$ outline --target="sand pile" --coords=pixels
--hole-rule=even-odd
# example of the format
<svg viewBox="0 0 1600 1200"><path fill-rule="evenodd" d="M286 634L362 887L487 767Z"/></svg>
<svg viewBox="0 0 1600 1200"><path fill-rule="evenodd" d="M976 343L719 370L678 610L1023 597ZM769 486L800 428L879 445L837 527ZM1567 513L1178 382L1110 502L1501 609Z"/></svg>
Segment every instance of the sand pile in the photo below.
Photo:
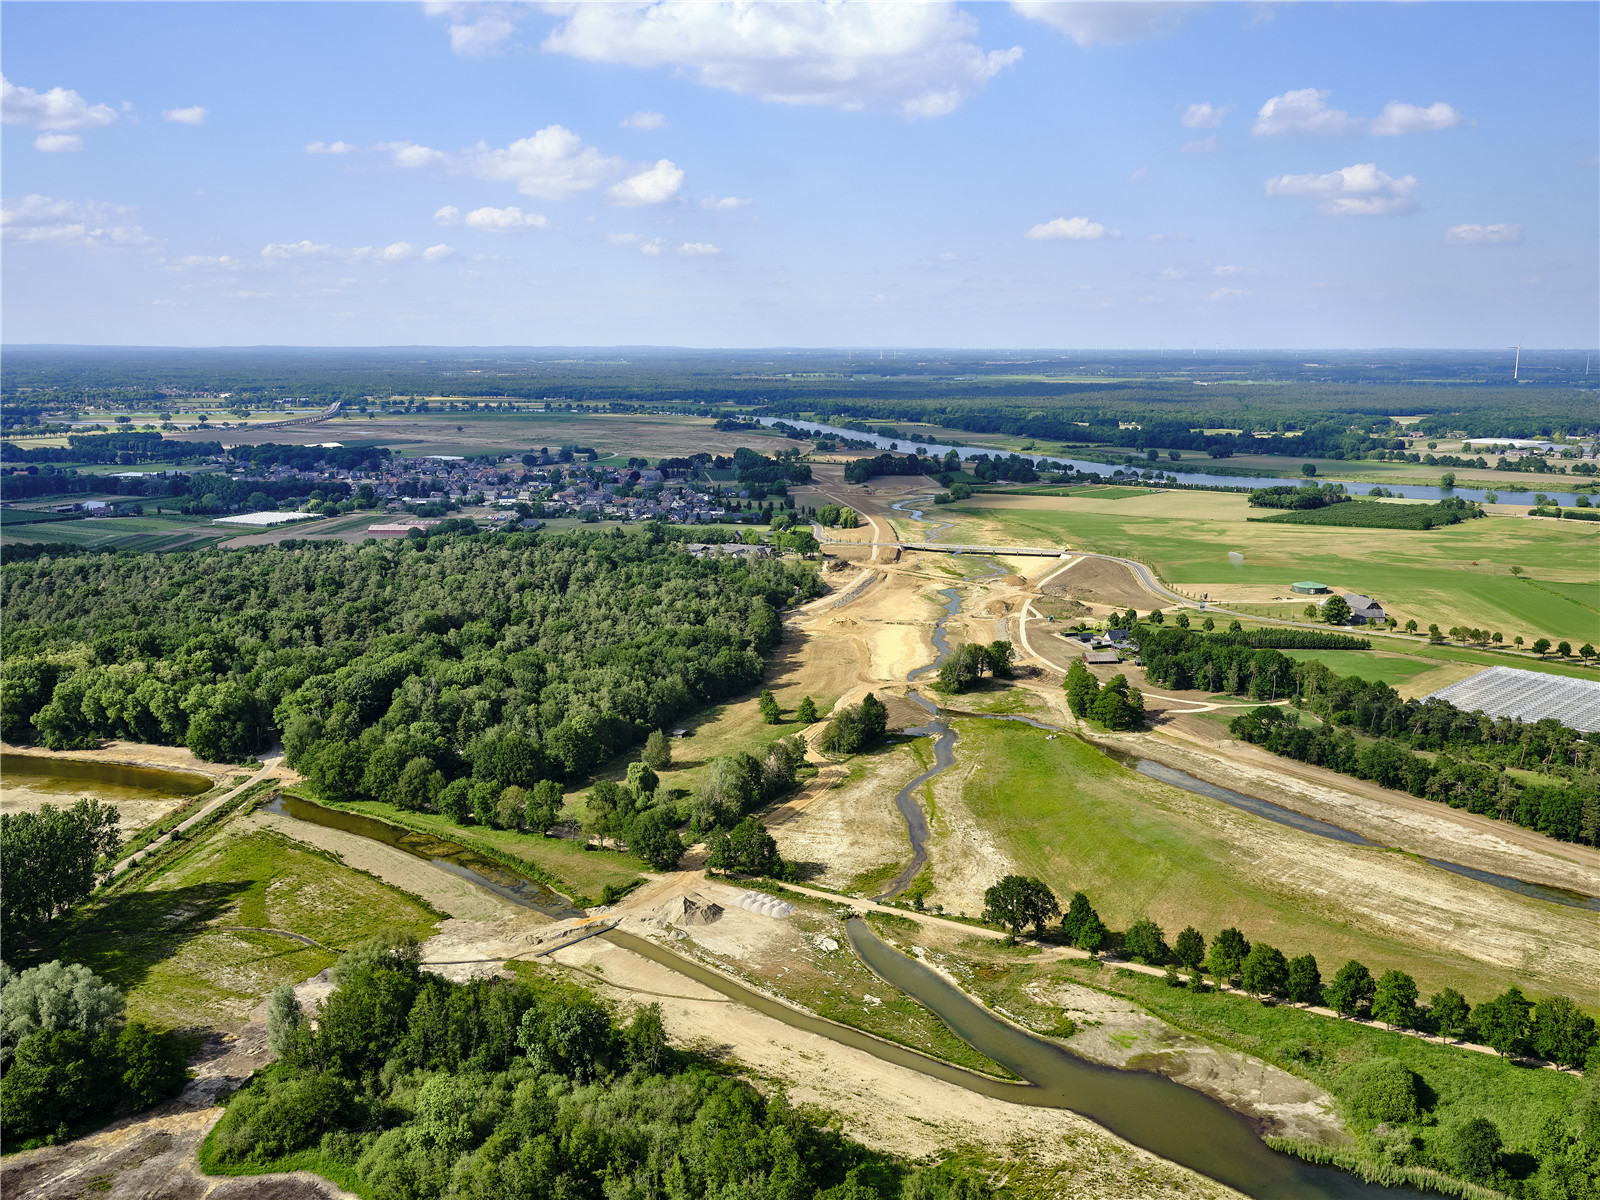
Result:
<svg viewBox="0 0 1600 1200"><path fill-rule="evenodd" d="M697 893L690 892L676 896L654 910L651 915L665 924L685 926L705 926L715 922L723 915L723 908Z"/></svg>

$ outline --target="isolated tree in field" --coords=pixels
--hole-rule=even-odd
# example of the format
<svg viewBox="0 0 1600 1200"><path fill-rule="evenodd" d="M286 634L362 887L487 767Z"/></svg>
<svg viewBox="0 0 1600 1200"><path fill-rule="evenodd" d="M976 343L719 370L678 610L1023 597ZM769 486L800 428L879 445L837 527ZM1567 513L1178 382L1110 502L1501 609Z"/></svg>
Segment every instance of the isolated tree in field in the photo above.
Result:
<svg viewBox="0 0 1600 1200"><path fill-rule="evenodd" d="M770 690L762 690L757 704L765 724L778 724L781 719L781 711L774 695Z"/></svg>
<svg viewBox="0 0 1600 1200"><path fill-rule="evenodd" d="M1447 1038L1460 1037L1466 1028L1471 1012L1470 1006L1461 993L1450 987L1430 997L1429 1010L1433 1024L1440 1036Z"/></svg>
<svg viewBox="0 0 1600 1200"><path fill-rule="evenodd" d="M1236 927L1228 927L1219 932L1212 942L1209 959L1209 969L1219 983L1228 984L1240 971L1243 961L1251 949L1250 944Z"/></svg>
<svg viewBox="0 0 1600 1200"><path fill-rule="evenodd" d="M1340 596L1335 595L1330 597L1322 606L1323 619L1327 624L1342 626L1349 622L1351 615L1350 605Z"/></svg>
<svg viewBox="0 0 1600 1200"><path fill-rule="evenodd" d="M1532 652L1541 657L1548 653L1551 648L1551 643L1549 639L1541 637L1535 640L1531 647Z"/></svg>
<svg viewBox="0 0 1600 1200"><path fill-rule="evenodd" d="M887 726L887 707L869 692L858 705L846 708L830 721L819 742L824 751L836 753L852 753L870 748L884 737Z"/></svg>
<svg viewBox="0 0 1600 1200"><path fill-rule="evenodd" d="M1376 984L1372 1006L1372 1017L1393 1028L1413 1028L1416 1021L1416 1004L1418 993L1414 979L1408 974L1397 969L1390 969L1381 976Z"/></svg>
<svg viewBox="0 0 1600 1200"><path fill-rule="evenodd" d="M1532 1044L1536 1053L1557 1065L1576 1069L1582 1066L1597 1043L1596 1021L1576 1007L1571 999L1559 995L1540 1000L1534 1013L1532 1025Z"/></svg>
<svg viewBox="0 0 1600 1200"><path fill-rule="evenodd" d="M1190 628L1191 620L1186 611L1180 611L1175 618L1175 623L1181 628L1186 629Z"/></svg>
<svg viewBox="0 0 1600 1200"><path fill-rule="evenodd" d="M304 1024L304 1011L292 984L284 983L277 986L269 997L267 1015L268 1044L274 1055L283 1056Z"/></svg>
<svg viewBox="0 0 1600 1200"><path fill-rule="evenodd" d="M5 881L0 896L0 924L11 930L25 930L47 921L88 896L99 881L96 869L101 858L113 859L121 843L118 831L119 815L115 809L96 800L81 799L68 810L43 803L37 811L0 814L0 877Z"/></svg>
<svg viewBox="0 0 1600 1200"><path fill-rule="evenodd" d="M1143 724L1145 715L1142 693L1138 689L1131 687L1125 676L1120 674L1113 677L1100 691L1089 710L1089 715L1092 720L1110 730L1122 731L1140 728Z"/></svg>
<svg viewBox="0 0 1600 1200"><path fill-rule="evenodd" d="M672 755L670 741L662 730L657 729L648 734L642 754L642 760L658 772L672 766Z"/></svg>
<svg viewBox="0 0 1600 1200"><path fill-rule="evenodd" d="M814 724L818 719L817 709L811 697L806 696L801 701L796 714L796 721L806 725Z"/></svg>
<svg viewBox="0 0 1600 1200"><path fill-rule="evenodd" d="M1374 996L1375 984L1367 967L1355 960L1349 960L1337 973L1332 983L1324 989L1329 1006L1342 1017L1354 1018Z"/></svg>
<svg viewBox="0 0 1600 1200"><path fill-rule="evenodd" d="M993 675L999 678L1009 678L1012 672L1016 650L1010 641L1001 639L990 643L983 649L984 667Z"/></svg>
<svg viewBox="0 0 1600 1200"><path fill-rule="evenodd" d="M1420 1115L1419 1080L1415 1073L1398 1060L1390 1057L1381 1057L1368 1060L1350 1069L1347 1076L1347 1093L1352 1108L1360 1115L1375 1121L1401 1123L1413 1121Z"/></svg>
<svg viewBox="0 0 1600 1200"><path fill-rule="evenodd" d="M1564 659L1570 657L1572 653L1572 649L1569 642L1563 640L1557 644L1556 649L1558 656Z"/></svg>
<svg viewBox="0 0 1600 1200"><path fill-rule="evenodd" d="M1124 933L1124 950L1131 959L1153 965L1158 965L1166 959L1169 953L1161 927L1147 918L1140 918Z"/></svg>
<svg viewBox="0 0 1600 1200"><path fill-rule="evenodd" d="M1288 963L1282 952L1265 943L1258 943L1251 947L1240 968L1241 984L1245 991L1255 996L1281 996L1286 992L1288 983Z"/></svg>
<svg viewBox="0 0 1600 1200"><path fill-rule="evenodd" d="M676 870L685 850L682 840L674 828L672 818L662 808L652 808L636 814L628 828L627 837L629 848L658 871Z"/></svg>
<svg viewBox="0 0 1600 1200"><path fill-rule="evenodd" d="M1319 967L1314 956L1307 954L1289 960L1287 985L1285 996L1290 1002L1303 1005L1322 1005L1324 997Z"/></svg>
<svg viewBox="0 0 1600 1200"><path fill-rule="evenodd" d="M1069 708L1075 717L1086 718L1100 691L1100 685L1081 659L1076 659L1070 666L1063 685L1067 694Z"/></svg>
<svg viewBox="0 0 1600 1200"><path fill-rule="evenodd" d="M1493 1177L1500 1163L1502 1140L1499 1129L1485 1117L1473 1117L1451 1130L1447 1142L1449 1162L1456 1172L1470 1180L1487 1180Z"/></svg>
<svg viewBox="0 0 1600 1200"><path fill-rule="evenodd" d="M940 665L938 676L941 687L946 691L961 692L975 685L984 672L987 662L984 646L968 643L954 648Z"/></svg>
<svg viewBox="0 0 1600 1200"><path fill-rule="evenodd" d="M712 869L753 875L782 877L785 873L785 864L778 853L775 841L758 819L752 816L746 818L730 832L718 835L713 841L707 863Z"/></svg>
<svg viewBox="0 0 1600 1200"><path fill-rule="evenodd" d="M985 891L985 919L1008 927L1015 937L1028 925L1033 925L1036 936L1043 934L1044 922L1060 913L1058 900L1049 887L1037 878L1017 875L1008 875Z"/></svg>
<svg viewBox="0 0 1600 1200"><path fill-rule="evenodd" d="M1202 622L1202 630L1209 633L1215 629L1215 620L1211 617L1207 615Z"/></svg>
<svg viewBox="0 0 1600 1200"><path fill-rule="evenodd" d="M1204 938L1193 926L1187 926L1176 938L1173 945L1173 954L1180 964L1192 972L1197 970L1204 961L1206 948Z"/></svg>

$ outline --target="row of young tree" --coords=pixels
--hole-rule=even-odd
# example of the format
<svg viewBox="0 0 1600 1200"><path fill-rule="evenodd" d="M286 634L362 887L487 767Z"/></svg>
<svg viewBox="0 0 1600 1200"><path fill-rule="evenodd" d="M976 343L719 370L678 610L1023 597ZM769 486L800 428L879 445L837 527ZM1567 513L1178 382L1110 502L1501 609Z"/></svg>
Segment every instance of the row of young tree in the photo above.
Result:
<svg viewBox="0 0 1600 1200"><path fill-rule="evenodd" d="M42 1142L59 1142L76 1135L84 1126L123 1111L140 1111L179 1092L187 1079L187 1051L174 1033L127 1019L123 994L84 966L54 961L19 972L0 962L0 1136L9 1152Z"/></svg>
<svg viewBox="0 0 1600 1200"><path fill-rule="evenodd" d="M1236 988L1260 1000L1330 1008L1342 1018L1378 1020L1389 1027L1480 1041L1504 1056L1534 1054L1570 1070L1600 1068L1600 1035L1595 1022L1568 997L1553 995L1534 1004L1514 985L1498 996L1473 1007L1457 990L1447 987L1420 1006L1417 983L1408 973L1392 968L1376 978L1364 964L1350 959L1325 983L1315 956L1307 954L1292 958L1265 942L1252 943L1235 927L1224 928L1209 941L1191 925L1184 928L1168 946L1163 928L1148 918L1138 919L1119 936L1109 931L1083 891L1074 893L1064 914L1050 886L1035 877L1010 875L985 891L985 919L1008 928L1015 937L1031 925L1037 937L1055 936L1049 924L1059 915L1061 941L1092 953L1114 948L1131 960L1153 966L1168 966L1168 983L1204 992L1208 973L1215 987ZM1179 969L1189 973L1186 983L1176 974Z"/></svg>
<svg viewBox="0 0 1600 1200"><path fill-rule="evenodd" d="M1551 718L1530 722L1465 712L1442 700L1404 700L1387 684L1336 674L1316 659L1298 662L1275 649L1244 646L1179 629L1146 627L1138 635L1149 681L1173 688L1199 688L1267 700L1283 698L1321 718L1319 725L1303 725L1296 710L1263 706L1239 716L1229 726L1234 736L1283 755L1542 832L1559 839L1593 845L1600 839L1600 735L1583 735ZM1509 768L1543 771L1549 783L1528 782Z"/></svg>
<svg viewBox="0 0 1600 1200"><path fill-rule="evenodd" d="M0 731L6 739L63 748L90 745L103 736L184 745L209 760L240 761L265 746L278 729L291 762L335 795L406 802L420 780L482 778L485 756L502 787L577 777L693 709L753 687L780 632L778 608L822 591L814 569L772 560L694 559L649 529L639 536L610 533L442 535L362 546L319 541L278 549L160 555L102 555L8 563L0 573L0 596L8 613L0 688Z"/></svg>
<svg viewBox="0 0 1600 1200"><path fill-rule="evenodd" d="M781 1093L770 1097L668 1043L659 1006L640 1007L625 1024L587 992L544 975L457 984L419 971L416 944L376 939L344 954L334 968L335 989L311 1018L285 986L269 1002L269 1038L279 1060L234 1097L202 1156L206 1166L261 1169L291 1155L308 1153L353 1174L373 1200L410 1200L424 1196L561 1196L577 1200L709 1196L812 1200L982 1200L991 1193L983 1181L950 1167L919 1167L864 1147L788 1103Z"/></svg>

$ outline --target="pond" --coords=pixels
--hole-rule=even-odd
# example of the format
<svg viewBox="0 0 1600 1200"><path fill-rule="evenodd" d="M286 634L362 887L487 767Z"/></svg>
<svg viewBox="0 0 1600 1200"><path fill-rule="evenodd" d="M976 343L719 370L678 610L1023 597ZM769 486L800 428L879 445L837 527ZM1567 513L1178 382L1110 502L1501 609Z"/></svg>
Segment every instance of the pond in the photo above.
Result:
<svg viewBox="0 0 1600 1200"><path fill-rule="evenodd" d="M88 760L14 754L0 759L0 795L10 802L41 798L67 805L84 796L112 802L157 801L185 798L206 792L215 785L211 778L203 774Z"/></svg>

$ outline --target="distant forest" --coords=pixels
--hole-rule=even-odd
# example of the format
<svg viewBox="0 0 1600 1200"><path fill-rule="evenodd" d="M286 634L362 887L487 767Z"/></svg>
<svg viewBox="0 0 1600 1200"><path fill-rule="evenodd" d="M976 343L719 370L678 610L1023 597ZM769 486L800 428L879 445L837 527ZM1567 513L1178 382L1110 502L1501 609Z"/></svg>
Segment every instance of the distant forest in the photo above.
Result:
<svg viewBox="0 0 1600 1200"><path fill-rule="evenodd" d="M897 351L884 358L835 352L509 349L119 349L13 347L0 395L12 419L91 405L147 410L181 395L230 393L234 404L258 405L295 398L317 403L431 396L604 405L735 406L768 416L931 422L952 429L1064 440L1101 440L1121 423L1169 423L1180 427L1299 431L1321 422L1343 431L1392 416L1422 416L1425 433L1464 432L1473 437L1544 436L1593 430L1600 420L1582 354L1524 355L1520 383L1512 383L1509 355L1496 352L1310 353L1207 354Z"/></svg>

